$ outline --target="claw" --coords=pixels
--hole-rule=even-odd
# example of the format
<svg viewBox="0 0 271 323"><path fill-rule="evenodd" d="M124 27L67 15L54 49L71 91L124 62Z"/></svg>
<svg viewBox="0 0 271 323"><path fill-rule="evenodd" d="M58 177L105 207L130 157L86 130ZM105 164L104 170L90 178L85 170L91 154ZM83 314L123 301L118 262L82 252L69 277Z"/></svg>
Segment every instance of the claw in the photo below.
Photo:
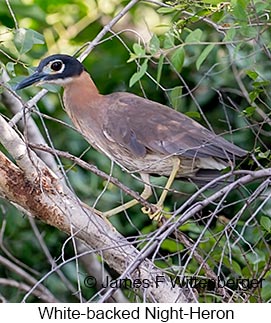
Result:
<svg viewBox="0 0 271 323"><path fill-rule="evenodd" d="M149 208L143 207L141 208L142 212L147 215L148 215L150 219L155 221L160 222L163 215L163 207L159 205L152 205L154 206Z"/></svg>

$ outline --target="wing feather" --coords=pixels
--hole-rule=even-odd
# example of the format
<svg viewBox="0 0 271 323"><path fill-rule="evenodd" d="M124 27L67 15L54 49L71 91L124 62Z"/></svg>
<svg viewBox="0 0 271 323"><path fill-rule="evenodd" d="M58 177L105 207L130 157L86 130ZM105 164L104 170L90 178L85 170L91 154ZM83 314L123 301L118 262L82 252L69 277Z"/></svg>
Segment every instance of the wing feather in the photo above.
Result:
<svg viewBox="0 0 271 323"><path fill-rule="evenodd" d="M208 130L192 119L168 107L152 101L127 93L114 93L106 96L111 103L108 110L107 119L104 125L104 129L114 141L121 145L135 156L143 157L148 151L165 155L174 154L190 158L199 157L203 158L212 157L226 159L233 159L235 156L240 157L245 156L247 152Z"/></svg>

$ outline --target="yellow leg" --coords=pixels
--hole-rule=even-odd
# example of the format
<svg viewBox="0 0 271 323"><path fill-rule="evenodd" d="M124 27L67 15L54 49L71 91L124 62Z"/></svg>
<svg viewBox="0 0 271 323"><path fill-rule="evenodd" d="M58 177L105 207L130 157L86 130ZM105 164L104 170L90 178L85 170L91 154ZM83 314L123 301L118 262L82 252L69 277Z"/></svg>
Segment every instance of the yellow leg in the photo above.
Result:
<svg viewBox="0 0 271 323"><path fill-rule="evenodd" d="M144 207L142 208L142 212L146 214L150 217L151 220L155 220L159 221L160 219L163 208L163 205L168 192L171 187L174 180L179 170L180 164L180 160L176 158L169 178L160 197L158 201L154 206L155 207L153 208L158 210L153 213L152 214L152 210ZM110 210L104 213L104 216L107 218L114 215L124 211L134 206L139 203L138 201L134 199L120 206ZM145 184L143 192L141 193L141 197L145 199L146 200L152 195L152 191L151 189L149 175L147 174L140 174L142 179Z"/></svg>
<svg viewBox="0 0 271 323"><path fill-rule="evenodd" d="M104 216L108 218L109 217L124 211L130 208L139 203L137 200L134 199L120 206L110 210L104 213ZM152 194L152 192L150 184L149 175L147 174L140 174L142 179L145 184L144 185L144 189L140 196L144 199L147 200Z"/></svg>
<svg viewBox="0 0 271 323"><path fill-rule="evenodd" d="M166 198L168 192L171 187L176 176L179 170L180 164L180 159L178 159L176 158L169 178L159 199L155 206L157 209L158 210L154 213L150 213L152 212L150 210L145 208L145 207L142 208L142 212L148 215L152 220L156 220L159 222L163 208L163 205Z"/></svg>

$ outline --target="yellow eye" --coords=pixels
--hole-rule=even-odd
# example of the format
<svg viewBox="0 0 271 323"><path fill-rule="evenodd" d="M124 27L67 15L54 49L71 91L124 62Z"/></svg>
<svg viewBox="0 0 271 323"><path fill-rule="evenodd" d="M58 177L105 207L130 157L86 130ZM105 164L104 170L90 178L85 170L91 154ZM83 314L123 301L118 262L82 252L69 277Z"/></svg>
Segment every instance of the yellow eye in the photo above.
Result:
<svg viewBox="0 0 271 323"><path fill-rule="evenodd" d="M63 65L64 64L60 61L56 61L51 64L51 69L56 72L61 70L61 69Z"/></svg>

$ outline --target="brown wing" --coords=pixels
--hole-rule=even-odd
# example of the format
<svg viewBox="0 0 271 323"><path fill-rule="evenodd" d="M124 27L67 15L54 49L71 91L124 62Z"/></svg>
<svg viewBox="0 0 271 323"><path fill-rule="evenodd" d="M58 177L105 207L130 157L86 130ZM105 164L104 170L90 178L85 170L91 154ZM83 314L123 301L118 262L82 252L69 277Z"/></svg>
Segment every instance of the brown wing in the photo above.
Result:
<svg viewBox="0 0 271 323"><path fill-rule="evenodd" d="M130 151L133 155L142 157L149 151L167 155L172 154L176 154L191 158L198 157L215 157L225 159L232 159L236 156L240 157L246 155L246 151L232 144L221 137L211 132L192 119L168 107L152 101L127 93L114 93L105 97L111 102L103 129L112 140L118 143Z"/></svg>

